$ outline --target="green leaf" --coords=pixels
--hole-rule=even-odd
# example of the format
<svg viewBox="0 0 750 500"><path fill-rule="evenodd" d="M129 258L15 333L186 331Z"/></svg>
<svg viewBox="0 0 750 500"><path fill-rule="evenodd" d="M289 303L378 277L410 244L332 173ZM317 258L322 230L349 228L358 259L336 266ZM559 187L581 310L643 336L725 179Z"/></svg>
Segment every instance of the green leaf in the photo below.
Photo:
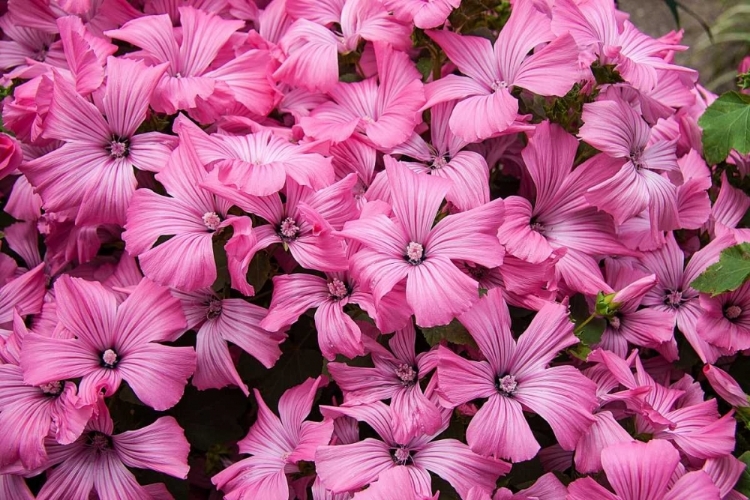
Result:
<svg viewBox="0 0 750 500"><path fill-rule="evenodd" d="M429 328L420 328L425 339L430 346L434 346L440 343L441 340L445 340L454 344L463 345L470 344L468 345L476 346L475 342L467 330L461 323L454 319L452 322L447 325Z"/></svg>
<svg viewBox="0 0 750 500"><path fill-rule="evenodd" d="M272 268L270 257L266 252L258 252L252 259L247 272L247 280L253 287L256 293L262 289L271 274Z"/></svg>
<svg viewBox="0 0 750 500"><path fill-rule="evenodd" d="M421 57L417 62L417 68L421 75L424 81L428 81L427 80L431 74L433 66L433 60L429 57Z"/></svg>
<svg viewBox="0 0 750 500"><path fill-rule="evenodd" d="M745 469L742 473L734 489L741 493L745 495L750 495L750 451L748 451L739 456L738 458L741 462L745 463L747 467Z"/></svg>
<svg viewBox="0 0 750 500"><path fill-rule="evenodd" d="M724 94L708 107L699 120L699 124L703 130L703 140L704 156L709 164L714 165L726 159L733 148L742 154L750 153L750 96L736 92L729 92Z"/></svg>
<svg viewBox="0 0 750 500"><path fill-rule="evenodd" d="M664 1L668 7L675 21L678 28L680 27L680 21L678 8L678 4L676 0L664 0Z"/></svg>
<svg viewBox="0 0 750 500"><path fill-rule="evenodd" d="M715 296L726 292L735 290L744 284L750 276L750 243L743 243L724 249L721 253L719 262L710 266L690 284L691 287L701 292Z"/></svg>

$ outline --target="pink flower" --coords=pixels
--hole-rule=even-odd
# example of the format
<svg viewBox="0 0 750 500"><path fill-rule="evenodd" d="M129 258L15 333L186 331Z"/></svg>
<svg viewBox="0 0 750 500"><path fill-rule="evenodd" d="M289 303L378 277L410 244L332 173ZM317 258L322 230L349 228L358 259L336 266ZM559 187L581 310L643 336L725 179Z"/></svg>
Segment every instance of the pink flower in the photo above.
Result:
<svg viewBox="0 0 750 500"><path fill-rule="evenodd" d="M502 133L512 125L518 115L518 100L510 94L513 88L523 88L541 95L565 95L579 78L578 54L570 35L566 34L556 38L551 31L549 18L537 9L533 2L519 2L514 5L509 21L503 28L494 44L482 37L461 35L447 31L429 31L428 35L444 50L449 58L465 76L449 75L427 85L425 89L427 100L424 108L428 108L437 103L452 100L459 100L451 115L449 123L452 132L467 142L477 142ZM527 57L531 50L548 42L546 46Z"/></svg>
<svg viewBox="0 0 750 500"><path fill-rule="evenodd" d="M56 381L36 386L24 384L22 368L13 364L0 364L0 425L5 430L0 437L0 466L10 465L19 460L25 469L34 469L43 465L48 458L44 445L45 438L50 434L59 444L70 444L80 436L92 413L93 406L79 404L76 385L71 381Z"/></svg>
<svg viewBox="0 0 750 500"><path fill-rule="evenodd" d="M731 353L750 348L750 283L746 283L736 290L713 296L700 294L699 299L700 305L703 312L698 320L696 327L706 341L716 346L727 350Z"/></svg>
<svg viewBox="0 0 750 500"><path fill-rule="evenodd" d="M415 132L406 142L391 150L391 154L402 154L419 160L428 164L404 162L415 171L449 179L453 184L452 188L446 196L447 201L451 202L461 211L472 209L489 202L489 171L486 161L479 153L463 150L467 143L454 134L448 126L448 120L454 108L454 103L440 103L431 108L431 145Z"/></svg>
<svg viewBox="0 0 750 500"><path fill-rule="evenodd" d="M136 130L146 118L149 99L166 66L148 68L143 63L122 59L108 58L108 82L101 103L104 118L99 108L79 95L71 85L58 73L55 77L54 96L44 127L45 137L66 141L62 147L23 165L22 170L44 201L45 209L56 212L77 209L76 223L82 225L105 223L125 224L127 208L137 184L133 168L152 171L160 170L171 150L172 139L159 133L136 134Z"/></svg>
<svg viewBox="0 0 750 500"><path fill-rule="evenodd" d="M344 363L331 363L327 365L332 377L343 392L346 404L366 404L381 400L390 399L392 425L395 440L404 442L424 434L434 435L442 425L441 411L435 403L425 396L420 383L434 368L436 359L435 352L431 351L417 355L415 349L416 334L413 325L409 324L406 328L396 331L388 342L392 353L373 341L366 342L375 368L349 366Z"/></svg>
<svg viewBox="0 0 750 500"><path fill-rule="evenodd" d="M216 175L210 175L202 185L211 192L230 201L244 210L263 218L269 223L252 229L257 242L242 251L237 250L236 255L245 255L241 263L246 272L251 259L256 252L276 243L281 244L302 267L329 272L342 271L348 267L345 243L334 231L342 228L344 223L358 215L352 190L357 178L352 174L345 178L318 191L301 186L291 179L287 181L285 192L287 201L283 204L279 194L263 197L250 196L237 189L224 185ZM246 294L253 294L237 287L233 278L233 287ZM248 291L253 289L247 284Z"/></svg>
<svg viewBox="0 0 750 500"><path fill-rule="evenodd" d="M389 45L375 42L375 54L378 74L360 82L348 83L338 83L329 91L332 101L323 104L314 109L309 117L301 118L300 123L305 133L317 139L341 142L356 134L380 148L390 148L402 143L408 139L416 125L421 122L421 115L418 111L424 103L424 91L419 72L406 54L395 50Z"/></svg>
<svg viewBox="0 0 750 500"><path fill-rule="evenodd" d="M446 217L433 227L433 221L443 199L451 187L451 183L445 179L413 173L406 167L386 157L386 170L393 197L394 221L383 214L368 215L347 224L342 234L360 242L366 247L355 254L352 260L353 275L371 287L376 304L402 280L406 279L406 301L414 312L417 324L424 327L446 324L454 317L466 310L479 299L477 282L459 270L452 260L463 260L489 267L494 267L502 263L502 248L496 235L503 218L503 201L498 199L471 210Z"/></svg>
<svg viewBox="0 0 750 500"><path fill-rule="evenodd" d="M716 393L723 399L734 407L746 407L750 406L750 402L744 391L733 377L728 373L710 364L706 364L703 368L703 373Z"/></svg>
<svg viewBox="0 0 750 500"><path fill-rule="evenodd" d="M695 74L694 70L671 64L664 55L673 51L684 50L688 48L670 41L652 38L642 33L628 20L618 20L615 4L607 2L586 2L580 3L573 0L560 0L555 2L553 9L552 30L557 34L570 33L583 53L581 57L590 61L598 58L602 65L613 64L625 80L642 91L651 91L657 84L657 70L667 70L685 72L688 77Z"/></svg>
<svg viewBox="0 0 750 500"><path fill-rule="evenodd" d="M270 196L280 191L284 187L286 179L293 179L297 184L319 190L332 184L334 180L334 173L330 159L310 150L310 146L297 145L267 130L243 136L219 135L207 135L188 120L180 119L176 125L182 141L188 142L194 149L203 165L211 171L207 182L222 185L230 189L237 190L247 195L260 196Z"/></svg>
<svg viewBox="0 0 750 500"><path fill-rule="evenodd" d="M679 452L667 442L659 440L653 440L647 443L637 442L623 443L607 447L602 454L602 462L608 481L615 493L615 495L589 477L578 479L569 485L567 500L580 500L602 499L611 500L676 500L688 498L698 500L720 500L719 491L712 481L710 476L702 471L696 471L685 474L670 486L671 480L679 465L680 460Z"/></svg>
<svg viewBox="0 0 750 500"><path fill-rule="evenodd" d="M400 441L395 438L390 408L383 403L377 402L366 405L334 407L322 406L324 414L334 416L349 416L368 424L383 440L368 438L356 443L332 446L319 446L315 455L316 470L325 487L336 493L356 490L381 478L383 473L393 468L404 468L410 473L412 485L418 494L432 496L430 471L449 482L463 498L474 485L489 489L493 488L499 476L509 473L510 467L506 462L476 455L464 444L454 439L433 440L448 425L447 417L437 434L419 436L407 441Z"/></svg>
<svg viewBox="0 0 750 500"><path fill-rule="evenodd" d="M155 342L174 340L184 332L186 323L178 300L171 296L168 290L144 278L124 302L118 306L115 295L96 282L63 276L56 281L57 313L63 332L74 338L48 338L31 332L26 336L21 356L21 366L24 371L24 381L28 384L38 386L72 378L82 377L79 387L81 399L87 403L95 402L102 388L109 397L119 388L121 380L125 380L142 402L157 410L165 410L175 405L181 397L187 380L195 369L196 352L190 347L170 347Z"/></svg>
<svg viewBox="0 0 750 500"><path fill-rule="evenodd" d="M559 126L545 121L538 125L527 146L521 154L536 194L532 202L524 198L513 196L506 198L506 218L498 234L509 254L533 264L540 264L549 260L556 252L559 256L554 266L557 275L562 278L569 289L594 295L601 290L610 291L603 279L597 261L601 254L625 255L634 254L616 238L614 223L610 217L588 205L584 197L587 189L612 175L614 164L604 155L598 155L572 169L579 142Z"/></svg>
<svg viewBox="0 0 750 500"><path fill-rule="evenodd" d="M571 366L547 367L561 350L578 342L564 306L550 303L539 311L525 333L515 342L511 334L509 312L499 289L493 289L471 309L458 319L467 327L488 361L468 361L442 346L438 351L437 378L437 391L450 408L475 399L488 399L473 418L467 430L467 441L472 450L481 455L510 459L513 463L528 460L535 456L540 448L523 414L523 410L536 412L549 423L561 447L568 450L574 449L579 438L595 422L591 412L597 405L595 393L596 385Z"/></svg>
<svg viewBox="0 0 750 500"><path fill-rule="evenodd" d="M416 491L411 479L409 471L403 467L395 467L381 473L376 481L371 484L367 489L354 494L353 500L392 500L394 492L397 492L399 500L437 500L440 494L435 494L435 496L422 494Z"/></svg>
<svg viewBox="0 0 750 500"><path fill-rule="evenodd" d="M426 2L419 0L383 0L389 9L393 11L396 17L406 22L413 22L416 27L424 29L436 28L445 23L452 11L460 6L460 0L437 0Z"/></svg>
<svg viewBox="0 0 750 500"><path fill-rule="evenodd" d="M48 479L37 496L37 500L53 500L61 498L87 498L95 491L100 499L134 498L152 498L159 492L163 491L163 485L140 486L133 474L125 467L149 469L183 479L187 478L188 468L187 459L190 447L182 429L173 417L161 417L152 424L142 428L117 434L113 434L113 423L104 404L100 402L97 417L90 421L81 437L71 444L63 445L48 443L50 466L58 465L48 474Z"/></svg>
<svg viewBox="0 0 750 500"><path fill-rule="evenodd" d="M267 115L275 105L276 91L267 74L272 63L268 51L250 50L234 57L222 65L214 65L221 48L245 22L238 20L225 20L216 15L187 6L180 8L181 38L179 44L175 36L170 18L166 15L148 16L133 20L117 30L108 31L106 35L132 44L143 49L135 55L153 65L165 64L166 72L158 82L151 103L156 111L171 114L183 109L200 122L209 123L227 112L237 102L249 112L259 115Z"/></svg>
<svg viewBox="0 0 750 500"><path fill-rule="evenodd" d="M365 351L362 341L360 328L343 309L349 304L357 304L373 316L377 314L371 295L362 289L358 282L354 280L345 272L327 274L325 278L298 273L286 275L274 276L274 290L268 315L262 320L261 325L271 331L276 331L285 326L292 325L307 309L316 308L315 321L319 346L324 357L331 361L339 354L352 358L363 355Z"/></svg>
<svg viewBox="0 0 750 500"><path fill-rule="evenodd" d="M189 292L213 285L217 275L214 252L214 236L230 225L234 228L232 239L244 237L255 243L250 227L250 220L226 216L230 204L200 187L200 183L206 178L207 172L189 143L183 142L170 155L167 165L155 177L172 197L161 196L148 189L140 189L136 191L128 209L128 220L122 237L130 254L136 256L145 275L155 282ZM172 235L170 239L152 248L159 238Z"/></svg>
<svg viewBox="0 0 750 500"><path fill-rule="evenodd" d="M666 243L662 248L646 254L642 257L641 262L648 272L654 273L657 277L657 285L646 294L641 304L673 318L678 329L682 332L702 361L712 363L725 351L710 344L704 338L704 332L698 329L697 325L702 313L699 301L699 293L689 285L711 264L717 261L721 250L740 242L734 236L729 235L716 239L710 244L694 254L686 266L684 266L684 254L678 245L672 233L667 233Z"/></svg>
<svg viewBox="0 0 750 500"><path fill-rule="evenodd" d="M322 376L315 379L308 379L302 384L287 390L279 400L279 418L268 408L257 390L254 391L258 405L258 417L245 438L238 443L240 453L253 455L230 466L213 477L212 481L218 489L222 490L228 500L237 500L249 497L255 498L282 499L290 498L290 491L287 473L292 474L300 471L296 464L301 461L313 461L316 449L330 441L333 430L333 420L327 418L322 422L304 421L311 409L317 390L326 381Z"/></svg>
<svg viewBox="0 0 750 500"><path fill-rule="evenodd" d="M199 389L219 388L229 385L235 385L241 388L246 395L250 395L248 389L241 379L234 365L227 343L231 342L255 358L266 368L272 367L281 355L279 345L286 338L285 329L272 333L260 327L261 321L269 312L265 309L237 298L220 299L211 289L207 288L190 293L173 292L181 301L187 320L187 327L197 331L196 349L197 363L192 382Z"/></svg>
<svg viewBox="0 0 750 500"><path fill-rule="evenodd" d="M583 140L612 157L626 161L615 175L587 190L586 198L592 205L612 215L618 226L648 208L653 232L676 229L680 226L677 211L677 190L670 180L658 172L679 172L674 142L655 139L648 125L628 103L620 99L600 101L585 104L582 117L584 123L579 134Z"/></svg>
<svg viewBox="0 0 750 500"><path fill-rule="evenodd" d="M296 20L280 40L279 44L287 56L282 64L273 74L275 78L292 85L314 91L329 91L337 84L339 75L338 64L338 53L344 54L356 51L361 40L386 43L397 50L404 51L410 47L410 27L396 19L382 0L344 0L333 2L320 2L313 0L286 0L287 13ZM339 30L333 32L327 27L335 22Z"/></svg>
<svg viewBox="0 0 750 500"><path fill-rule="evenodd" d="M23 153L19 144L14 138L4 133L0 133L0 178L3 178L15 172L20 165L23 159Z"/></svg>
<svg viewBox="0 0 750 500"><path fill-rule="evenodd" d="M657 285L656 274L647 275L633 281L633 279L644 274L640 268L623 263L622 265L606 265L607 282L617 291L612 300L612 304L617 304L617 312L607 319L607 324L598 346L614 353L623 358L627 357L630 344L637 346L657 349L666 359L676 359L677 348L674 338L674 318L651 308L639 308L644 296Z"/></svg>

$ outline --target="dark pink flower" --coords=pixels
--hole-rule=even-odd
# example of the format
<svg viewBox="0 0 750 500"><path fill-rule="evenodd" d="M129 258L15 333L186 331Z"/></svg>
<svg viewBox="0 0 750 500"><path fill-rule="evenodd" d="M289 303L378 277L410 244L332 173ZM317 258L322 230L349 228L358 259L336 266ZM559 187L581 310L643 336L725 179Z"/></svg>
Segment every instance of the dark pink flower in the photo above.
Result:
<svg viewBox="0 0 750 500"><path fill-rule="evenodd" d="M168 289L161 287L146 279L142 280L125 301L118 305L116 296L97 282L63 276L55 284L59 324L68 338L48 338L31 332L25 337L21 358L25 383L36 386L81 377L79 389L82 400L90 404L95 402L102 388L106 396L111 396L125 379L141 401L157 410L165 410L175 405L181 397L188 378L195 370L196 356L193 348L165 346L156 342L174 340L186 330L186 321L178 300L170 295Z"/></svg>

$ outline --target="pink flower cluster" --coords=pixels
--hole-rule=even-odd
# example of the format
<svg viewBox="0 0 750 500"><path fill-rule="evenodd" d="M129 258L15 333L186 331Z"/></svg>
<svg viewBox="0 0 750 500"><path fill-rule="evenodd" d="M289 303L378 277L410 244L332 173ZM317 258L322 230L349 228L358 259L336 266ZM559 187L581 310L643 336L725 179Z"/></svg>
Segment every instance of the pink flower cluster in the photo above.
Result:
<svg viewBox="0 0 750 500"><path fill-rule="evenodd" d="M437 482L463 500L707 500L748 498L733 489L745 466L735 456L735 410L750 405L742 388L725 370L750 347L750 283L720 296L702 295L690 285L726 248L750 240L749 230L737 228L750 205L750 197L714 173L702 158L698 117L715 97L697 84L697 72L674 64L681 33L654 39L640 32L610 0L519 0L495 3L511 13L501 28L463 29L460 0L10 0L0 23L0 83L13 90L3 102L0 159L5 224L0 259L0 498L13 500L164 499L173 495L163 483L140 485L134 468L186 479L191 461L227 499L414 500L438 499ZM236 453L219 451L219 468L193 448L175 409L187 386L241 391L254 402ZM238 367L245 353L270 370L287 350L295 327L313 331L325 372L299 379L271 407ZM570 305L579 298L606 325L600 339L578 351L583 324L571 322ZM111 417L127 389L140 415L124 422ZM513 474L530 460L537 472L532 483ZM262 261L271 280L254 280ZM500 8L479 14L500 20Z"/></svg>

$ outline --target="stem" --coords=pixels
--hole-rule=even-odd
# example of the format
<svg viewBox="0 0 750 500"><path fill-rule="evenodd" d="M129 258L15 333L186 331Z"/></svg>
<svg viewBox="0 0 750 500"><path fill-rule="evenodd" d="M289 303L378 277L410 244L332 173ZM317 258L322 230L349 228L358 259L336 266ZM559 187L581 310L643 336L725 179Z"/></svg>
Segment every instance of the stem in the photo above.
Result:
<svg viewBox="0 0 750 500"><path fill-rule="evenodd" d="M596 317L596 313L592 313L588 318L581 323L576 326L573 333L577 336L581 333L584 327L589 323Z"/></svg>

